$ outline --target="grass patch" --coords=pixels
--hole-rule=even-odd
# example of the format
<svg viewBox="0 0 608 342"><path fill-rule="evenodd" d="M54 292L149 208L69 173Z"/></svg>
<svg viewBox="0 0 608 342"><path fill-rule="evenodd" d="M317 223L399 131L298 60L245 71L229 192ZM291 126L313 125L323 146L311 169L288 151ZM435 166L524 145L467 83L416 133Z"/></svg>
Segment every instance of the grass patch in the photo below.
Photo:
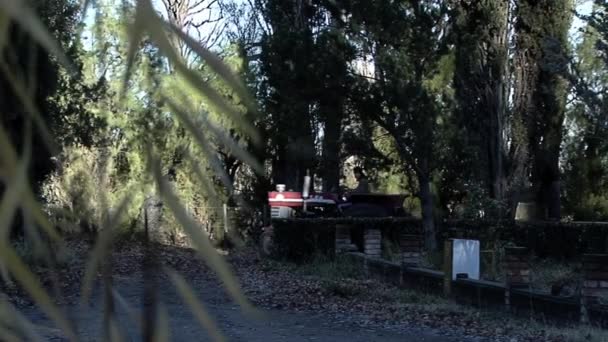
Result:
<svg viewBox="0 0 608 342"><path fill-rule="evenodd" d="M533 288L547 292L551 292L552 288L561 289L561 294L574 295L578 292L579 281L582 275L581 270L580 263L568 262L562 262L550 259L534 259L531 263L531 279Z"/></svg>
<svg viewBox="0 0 608 342"><path fill-rule="evenodd" d="M422 304L427 305L442 304L453 303L438 296L423 293L409 289L397 289L396 293L392 294L391 298L399 303L404 304Z"/></svg>
<svg viewBox="0 0 608 342"><path fill-rule="evenodd" d="M422 256L420 267L437 270L443 270L443 251L441 250L432 252L430 251L425 251Z"/></svg>
<svg viewBox="0 0 608 342"><path fill-rule="evenodd" d="M317 277L323 279L333 280L348 279L363 279L364 277L363 270L360 264L355 263L352 259L347 256L337 256L332 259L322 255L316 255L310 263L302 265L297 268L297 272L303 275Z"/></svg>
<svg viewBox="0 0 608 342"><path fill-rule="evenodd" d="M393 242L391 239L385 238L382 241L382 248L381 250L383 259L394 262L400 262L401 260L401 252L398 243Z"/></svg>
<svg viewBox="0 0 608 342"><path fill-rule="evenodd" d="M580 342L578 341L593 342L604 342L608 341L608 331L599 328L586 326L579 326L581 327L563 329L565 328L550 327L547 331L547 337L561 338L565 341Z"/></svg>
<svg viewBox="0 0 608 342"><path fill-rule="evenodd" d="M382 321L395 321L416 322L433 327L451 327L462 328L474 335L489 337L507 337L517 341L608 341L608 331L589 326L579 326L575 323L568 325L562 325L525 316L519 317L495 310L481 309L459 304L450 299L416 290L398 287L367 278L363 272L362 264L347 256L339 256L332 259L322 255L317 255L307 264L300 264L272 261L265 263L267 270L280 270L290 272L292 277L311 280L318 285L312 287L318 289L308 294L329 301L334 298L336 305L356 305ZM561 264L554 261L542 261L538 260L533 262L533 269L543 269L537 275L537 279L542 279L547 285L557 279L568 278L575 266Z"/></svg>
<svg viewBox="0 0 608 342"><path fill-rule="evenodd" d="M302 264L286 261L267 259L261 264L261 270L265 272L276 272L280 271L291 272L304 276L317 278L323 280L359 279L364 279L363 269L360 264L356 264L352 259L346 256L338 256L333 259L321 254L317 254L311 258L309 263Z"/></svg>
<svg viewBox="0 0 608 342"><path fill-rule="evenodd" d="M353 259L343 255L330 258L322 254L315 254L309 263L303 264L298 264L287 262L274 262L271 267L292 272L304 277L314 278L319 281L325 295L343 298L353 298L367 294L367 290L362 284L361 280L365 279L362 266L353 261Z"/></svg>

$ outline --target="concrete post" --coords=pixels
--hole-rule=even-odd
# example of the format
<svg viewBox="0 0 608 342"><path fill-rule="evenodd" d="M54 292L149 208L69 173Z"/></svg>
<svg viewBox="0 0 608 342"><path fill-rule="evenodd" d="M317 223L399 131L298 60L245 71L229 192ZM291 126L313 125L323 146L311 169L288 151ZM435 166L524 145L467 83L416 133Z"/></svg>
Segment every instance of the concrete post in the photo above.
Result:
<svg viewBox="0 0 608 342"><path fill-rule="evenodd" d="M381 248L382 234L380 229L365 229L364 234L364 253L368 256L372 257L377 258L381 257Z"/></svg>

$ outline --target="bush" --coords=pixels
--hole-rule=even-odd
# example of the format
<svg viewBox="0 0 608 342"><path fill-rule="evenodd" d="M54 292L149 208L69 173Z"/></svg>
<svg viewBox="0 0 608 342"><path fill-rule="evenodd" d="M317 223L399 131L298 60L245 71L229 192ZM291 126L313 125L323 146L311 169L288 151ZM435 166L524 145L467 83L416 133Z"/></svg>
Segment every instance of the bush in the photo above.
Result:
<svg viewBox="0 0 608 342"><path fill-rule="evenodd" d="M100 150L88 148L80 145L76 145L67 148L59 159L60 168L49 176L43 184L42 189L42 195L46 204L46 209L54 223L67 233L77 233L85 231L97 231L97 225L101 222L104 211L102 207L101 191L107 191L106 187L101 186L103 176L107 174L106 165L101 162L102 158Z"/></svg>
<svg viewBox="0 0 608 342"><path fill-rule="evenodd" d="M589 194L583 198L579 206L575 207L573 211L575 219L600 220L608 220L608 198L604 195Z"/></svg>
<svg viewBox="0 0 608 342"><path fill-rule="evenodd" d="M303 219L301 220L278 220L273 222L273 256L279 259L285 259L297 262L306 262L319 253L328 256L332 256L334 249L334 238L335 236L334 227L331 223L315 222L313 223Z"/></svg>
<svg viewBox="0 0 608 342"><path fill-rule="evenodd" d="M580 222L517 222L513 220L446 220L437 224L439 242L451 238L467 238L480 240L484 249L510 245L529 247L531 252L540 257L573 258L585 253L608 253L608 223ZM318 253L328 256L334 256L335 224L346 224L351 226L352 239L361 252L363 248L363 227L381 229L383 233L383 247L386 251L384 256L388 257L397 250L400 232L411 234L421 234L421 220L413 218L392 218L330 218L308 219L283 219L274 221L274 257L300 262L309 260Z"/></svg>
<svg viewBox="0 0 608 342"><path fill-rule="evenodd" d="M187 243L186 235L181 226L173 217L170 210L164 208L153 183L149 182L145 162L135 153L123 153L108 147L90 147L77 144L65 147L57 159L57 170L48 176L42 185L42 196L44 200L45 209L53 223L64 233L97 233L106 217L119 207L120 203L129 195L131 200L117 225L112 228L121 233L138 235L144 231L143 218L144 207L148 209L149 228L156 242L182 245ZM177 170L172 184L182 203L196 220L207 229L206 233L212 235L215 231L209 228L222 227L214 230L223 232L223 219L219 205L225 202L219 190L219 196L212 202L200 193L201 186L185 167Z"/></svg>
<svg viewBox="0 0 608 342"><path fill-rule="evenodd" d="M478 184L467 184L465 187L465 197L459 209L457 214L460 218L472 220L487 219L498 219L504 217L508 214L508 207L506 202L491 198L486 188Z"/></svg>
<svg viewBox="0 0 608 342"><path fill-rule="evenodd" d="M532 252L540 257L569 258L575 257L585 253L608 253L608 223L596 222L546 222L542 221L530 222L517 222L513 220L501 221L466 220L451 220L442 222L442 239L459 236L479 240L487 246L499 241L507 242L513 244L530 248Z"/></svg>

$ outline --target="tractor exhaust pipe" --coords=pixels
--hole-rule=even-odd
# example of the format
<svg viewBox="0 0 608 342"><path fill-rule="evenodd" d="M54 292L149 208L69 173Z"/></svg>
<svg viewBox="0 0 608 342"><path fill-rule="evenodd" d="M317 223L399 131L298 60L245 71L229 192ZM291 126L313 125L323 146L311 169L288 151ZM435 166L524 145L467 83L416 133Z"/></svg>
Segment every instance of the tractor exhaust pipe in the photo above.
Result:
<svg viewBox="0 0 608 342"><path fill-rule="evenodd" d="M311 179L308 168L306 171L306 176L304 177L304 181L302 193L303 200L303 211L306 212L307 210L307 205L306 201L308 198L310 193Z"/></svg>

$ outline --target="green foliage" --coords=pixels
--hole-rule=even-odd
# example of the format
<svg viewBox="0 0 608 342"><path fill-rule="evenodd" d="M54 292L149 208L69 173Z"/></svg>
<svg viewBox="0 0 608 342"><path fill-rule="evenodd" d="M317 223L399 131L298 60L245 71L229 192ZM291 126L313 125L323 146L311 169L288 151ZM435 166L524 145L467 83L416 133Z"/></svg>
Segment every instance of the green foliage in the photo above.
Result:
<svg viewBox="0 0 608 342"><path fill-rule="evenodd" d="M58 114L48 99L64 88L58 81L60 71L57 60L60 56L52 56L45 48L50 46L27 34L28 28L22 26L16 19L2 11L2 38L0 46L3 52L0 62L0 96L3 100L1 108L0 123L7 131L11 142L18 150L23 147L28 125L33 121L37 132L34 136L32 144L38 154L38 158L34 158L29 169L29 180L35 189L52 168L49 158L56 146L48 146L50 141L49 128L43 124L57 121ZM38 15L40 19L39 25L46 25L48 31L43 32L54 37L56 44L60 46L71 56L76 55L71 46L74 40L78 14L76 1L69 0L53 1L37 1L19 2L16 7L28 3L32 5L33 15ZM26 108L21 101L31 101L31 105ZM35 111L27 110L35 107ZM27 18L24 14L21 18Z"/></svg>
<svg viewBox="0 0 608 342"><path fill-rule="evenodd" d="M208 106L220 109L242 128L251 127L250 119L239 116L227 99L220 95L198 71L190 69L169 43L169 32L210 67L210 71L230 85L241 100L247 98L246 91L219 59L177 28L170 27L147 0L129 1L101 0L93 3L96 20L83 30L90 35L91 45L84 47L74 44L70 52L78 55L74 64L68 61L68 42L75 38L77 2L32 2L37 13L24 1L4 1L0 3L0 29L2 53L0 87L4 100L2 119L0 129L0 174L2 197L0 208L0 230L4 236L0 250L0 263L4 280L9 281L7 271L63 332L68 339L77 341L77 332L18 253L8 237L14 217L21 216L26 236L49 267L56 267L57 252L62 246L61 236L52 223L70 222L73 226L92 226L97 229L96 242L88 262L83 281L83 300L87 300L99 270L104 275L105 303L112 302L111 271L107 263L114 240L124 222L132 222L144 199L154 196L160 198L186 233L198 252L218 275L233 298L249 313L252 309L221 257L214 252L212 246L179 197L181 187L169 185L181 174L195 180L199 188L225 177L221 169L213 167L216 159L209 147L212 143L184 127L194 120L183 103L169 109L162 85L165 74L181 77L196 89L193 93L205 98ZM203 325L216 337L220 335L189 287L172 270L162 270L170 275L176 288ZM145 315L143 336L157 335L160 339L168 333L167 316ZM46 215L35 191L51 160L48 151L57 162L57 170L47 178L42 194L48 201L45 208L51 216ZM114 312L106 306L104 314L104 340L117 339ZM216 136L227 133L220 127L205 127ZM51 132L56 133L64 147L63 152L55 145ZM155 271L148 261L143 271L146 279ZM58 76L63 93L54 93ZM222 143L235 147L237 142L225 139ZM67 69L59 76L58 61ZM252 140L256 137L251 130L243 129ZM13 327L2 326L3 337ZM204 195L216 199L215 193L208 191ZM246 159L249 155L243 151L239 157Z"/></svg>
<svg viewBox="0 0 608 342"><path fill-rule="evenodd" d="M108 149L74 145L65 147L63 154L58 161L60 168L49 176L43 185L41 195L46 203L46 208L50 216L59 227L70 233L87 232L95 232L100 228L106 214L107 207L116 208L121 199L130 194L134 200L127 210L122 222L117 222L117 226L125 229L131 225L133 220L138 218L145 194L142 188L138 187L135 178L128 181L118 180L121 178L117 173L121 171L118 167L114 166L111 153Z"/></svg>
<svg viewBox="0 0 608 342"><path fill-rule="evenodd" d="M133 197L121 227L132 227L135 220L141 219L141 207L145 198L156 195L148 171L146 153L151 147L160 157L164 170L186 205L200 221L213 225L217 224L217 212L233 192L231 187L240 168L258 171L257 161L249 157L247 152L253 145L250 133L243 129L243 123L254 118L253 110L238 91L207 64L196 65L197 73L223 98L233 107L238 117L224 116L224 108L207 95L201 93L184 74L176 73L161 56L159 50L148 41L143 42L143 49L133 60L128 90L123 91L123 78L127 67L122 61L128 58L128 43L125 28L128 19L116 0L103 0L96 4L96 21L84 28L83 35L89 38L90 45L79 48L79 64L83 74L77 79L62 77L66 90L53 99L54 106L62 113L58 119L57 136L65 147L57 163L62 166L45 182L45 195L50 211L60 216L62 221L72 218L71 227L85 226L98 227L104 206L116 207L125 194L131 193ZM240 49L235 45L225 51L227 67L240 79L248 77L249 70ZM106 169L106 187L99 188L99 179L90 172L103 162ZM166 230L175 230L178 226L169 212L165 217ZM186 108L195 120L185 122L180 108ZM69 215L57 213L58 208L73 212ZM215 174L206 179L202 174ZM105 192L93 195L92 190ZM93 222L83 223L81 217ZM103 198L109 203L102 203L99 198ZM241 183L247 183L242 176Z"/></svg>
<svg viewBox="0 0 608 342"><path fill-rule="evenodd" d="M401 194L407 192L409 181L407 174L403 171L404 163L397 153L397 148L395 145L395 141L385 130L380 127L375 127L372 139L372 143L375 148L382 156L384 160L376 165L374 177L374 182L379 193L394 194ZM368 167L367 170L372 169Z"/></svg>
<svg viewBox="0 0 608 342"><path fill-rule="evenodd" d="M513 92L513 124L519 131L512 145L511 186L514 192L522 191L529 181L532 185L535 199L542 211L547 213L547 218L559 219L561 206L559 190L559 182L560 178L559 161L567 99L569 87L566 77L568 70L568 33L572 20L571 10L573 5L572 0L558 1L523 1L516 8L517 21L514 26L516 38L517 54L513 59L521 66L534 66L529 68L522 68L522 73L515 73Z"/></svg>
<svg viewBox="0 0 608 342"><path fill-rule="evenodd" d="M532 253L542 258L552 257L559 259L570 259L584 254L605 253L608 249L608 225L604 222L545 222L541 221L531 222L519 222L511 220L479 219L472 220L447 220L442 223L444 230L444 238L462 236L473 239L479 239L482 245L496 247L501 244L509 243L518 246L524 246L530 249Z"/></svg>
<svg viewBox="0 0 608 342"><path fill-rule="evenodd" d="M425 227L427 241L433 241L433 219L450 214L471 220L461 229L490 243L505 240L527 245L537 252L555 256L570 256L591 251L606 251L607 232L604 225L517 223L501 220L506 208L503 191L508 184L515 200L517 188L530 179L540 195L564 173L564 204L575 219L608 219L608 135L606 117L608 44L607 3L597 0L584 41L577 47L574 63L567 61L571 0L519 1L513 11L508 10L509 1L351 1L347 2L260 0L248 11L231 3L233 14L242 18L230 18L236 40L223 47L223 61L202 47L202 40L182 33L191 23L170 21L185 27L169 27L148 0L93 0L90 13L79 13L77 1L7 1L0 2L1 61L0 96L3 101L0 116L0 231L6 236L17 210L22 214L30 243L0 244L0 261L21 284L62 328L71 329L21 260L44 262L43 241L59 238L53 224L67 232L94 231L98 239L85 278L91 283L117 231L126 231L141 221L143 202L155 198L163 207L162 223L176 240L187 236L226 282L232 295L246 306L234 283L202 232L200 222L214 227L222 218L217 211L225 201L242 205L241 198L266 198L266 175L297 190L306 169L323 176L325 191L339 184L342 161L348 158L367 168L379 192L412 194L408 201L411 211L421 211L423 219L275 221L276 255L300 261L333 254L333 226L351 223L359 233L364 226L384 229L386 254L396 254L395 233ZM168 273L183 297L193 303L193 292L174 273ZM316 260L325 275L342 272L334 262ZM357 295L347 288L330 281L330 291L348 298ZM208 319L199 305L192 308L204 326ZM250 89L258 95L257 103L247 94ZM42 209L36 196L45 200Z"/></svg>
<svg viewBox="0 0 608 342"><path fill-rule="evenodd" d="M574 68L575 76L571 81L574 87L575 100L567 114L567 118L570 134L565 138L566 142L564 150L565 170L565 188L563 193L567 212L576 220L606 220L608 216L606 192L608 188L608 175L605 171L608 165L608 135L606 129L606 97L608 80L607 65L605 56L606 47L602 43L608 35L605 4L596 4L591 17L585 18L589 23L583 32L583 38L576 47L575 56L576 64Z"/></svg>
<svg viewBox="0 0 608 342"><path fill-rule="evenodd" d="M506 153L502 135L502 131L507 123L507 97L508 85L507 81L509 1L505 0L493 1L475 1L469 5L454 6L453 21L455 46L454 51L454 81L453 90L456 101L454 116L448 119L452 125L449 142L460 148L450 150L453 154L446 159L448 163L459 163L457 171L465 178L464 182L475 182L483 184L487 193L492 197L499 200L504 196L501 184L505 171L504 161Z"/></svg>
<svg viewBox="0 0 608 342"><path fill-rule="evenodd" d="M458 208L455 208L456 214L459 218L468 219L499 219L503 217L507 209L506 202L491 197L486 187L474 184L467 184L465 187L465 196Z"/></svg>
<svg viewBox="0 0 608 342"><path fill-rule="evenodd" d="M404 170L412 172L418 182L418 196L421 202L421 210L426 233L426 245L431 248L435 247L434 228L434 208L431 182L433 173L437 167L435 156L437 149L436 139L438 119L445 104L443 89L438 92L437 84L446 79L445 75L436 78L449 64L444 57L449 53L446 36L441 28L447 9L445 3L396 1L388 3L353 2L351 28L355 39L363 48L365 52L373 56L374 70L374 77L359 77L353 89L353 100L359 111L359 115L373 121L386 130L394 140L399 157L405 164Z"/></svg>
<svg viewBox="0 0 608 342"><path fill-rule="evenodd" d="M309 262L298 267L296 271L306 276L314 276L328 280L339 280L344 278L359 279L364 276L362 267L347 256L343 255L339 255L333 258L329 258L323 254L318 254Z"/></svg>

